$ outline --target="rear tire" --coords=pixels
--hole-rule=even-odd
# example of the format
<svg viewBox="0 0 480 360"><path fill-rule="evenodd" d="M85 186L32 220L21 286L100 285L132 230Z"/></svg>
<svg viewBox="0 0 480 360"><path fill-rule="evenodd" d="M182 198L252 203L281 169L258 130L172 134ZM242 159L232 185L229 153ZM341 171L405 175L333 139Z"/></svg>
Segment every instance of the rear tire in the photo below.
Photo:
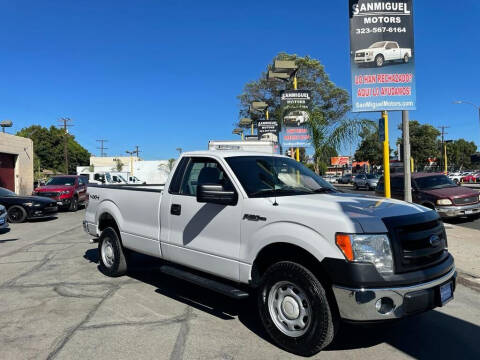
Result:
<svg viewBox="0 0 480 360"><path fill-rule="evenodd" d="M408 63L409 62L409 58L408 54L405 54L404 58L403 59L404 63Z"/></svg>
<svg viewBox="0 0 480 360"><path fill-rule="evenodd" d="M325 290L313 273L303 266L293 262L283 261L272 265L264 274L258 293L258 304L261 320L267 332L278 346L292 353L303 356L311 356L319 352L331 343L334 337L338 322L337 318L331 310Z"/></svg>
<svg viewBox="0 0 480 360"><path fill-rule="evenodd" d="M74 196L71 201L69 208L69 211L72 212L76 212L78 209L78 197L76 196Z"/></svg>
<svg viewBox="0 0 480 360"><path fill-rule="evenodd" d="M118 277L124 275L127 271L127 264L125 254L119 238L116 232L113 228L110 227L103 230L99 239L98 249L99 253L99 269L104 274L111 277Z"/></svg>
<svg viewBox="0 0 480 360"><path fill-rule="evenodd" d="M18 205L13 205L8 209L7 216L7 220L11 223L21 223L25 221L27 217L27 213L25 209L22 206Z"/></svg>

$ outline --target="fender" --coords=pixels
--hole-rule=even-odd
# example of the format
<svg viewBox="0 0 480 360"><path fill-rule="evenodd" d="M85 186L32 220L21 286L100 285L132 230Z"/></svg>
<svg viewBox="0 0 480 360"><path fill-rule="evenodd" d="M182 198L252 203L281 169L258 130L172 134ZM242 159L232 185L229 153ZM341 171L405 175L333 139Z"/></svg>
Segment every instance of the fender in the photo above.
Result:
<svg viewBox="0 0 480 360"><path fill-rule="evenodd" d="M107 213L114 218L115 221L120 231L121 232L123 228L124 221L120 211L117 206L113 201L106 199L108 200L102 200L98 206L97 207L95 217L95 222L97 226L98 229L100 217L104 214Z"/></svg>
<svg viewBox="0 0 480 360"><path fill-rule="evenodd" d="M286 243L295 245L310 253L320 262L326 257L345 259L340 250L332 241L327 240L324 236L313 229L304 225L295 222L283 221L268 224L256 231L250 239L245 239L242 243L241 254L245 262L240 264L240 281L247 283L251 278L251 272L252 266L257 256L265 246L277 243Z"/></svg>

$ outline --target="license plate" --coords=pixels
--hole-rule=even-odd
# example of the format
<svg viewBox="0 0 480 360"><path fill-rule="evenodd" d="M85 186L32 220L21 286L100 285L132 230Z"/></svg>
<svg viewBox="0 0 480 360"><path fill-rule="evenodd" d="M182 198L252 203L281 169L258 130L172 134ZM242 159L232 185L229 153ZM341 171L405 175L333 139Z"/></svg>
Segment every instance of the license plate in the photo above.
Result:
<svg viewBox="0 0 480 360"><path fill-rule="evenodd" d="M473 210L465 210L465 213L466 215L474 213L473 212Z"/></svg>
<svg viewBox="0 0 480 360"><path fill-rule="evenodd" d="M445 304L453 298L452 285L452 283L450 282L440 286L440 293L441 305L443 305Z"/></svg>

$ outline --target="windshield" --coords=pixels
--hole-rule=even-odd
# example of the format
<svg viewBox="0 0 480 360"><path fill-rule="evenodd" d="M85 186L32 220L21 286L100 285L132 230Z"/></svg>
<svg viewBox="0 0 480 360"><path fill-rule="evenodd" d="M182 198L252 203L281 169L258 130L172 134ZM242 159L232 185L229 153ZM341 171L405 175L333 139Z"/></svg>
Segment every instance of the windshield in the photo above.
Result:
<svg viewBox="0 0 480 360"><path fill-rule="evenodd" d="M384 47L386 42L384 41L380 42L377 42L369 46L369 48L382 48Z"/></svg>
<svg viewBox="0 0 480 360"><path fill-rule="evenodd" d="M366 175L367 179L376 179L378 178L374 175L368 174Z"/></svg>
<svg viewBox="0 0 480 360"><path fill-rule="evenodd" d="M13 192L9 190L4 188L0 188L0 196L4 197L15 196L16 196L16 193Z"/></svg>
<svg viewBox="0 0 480 360"><path fill-rule="evenodd" d="M75 183L75 178L73 177L51 177L46 183L46 185L54 185L73 186Z"/></svg>
<svg viewBox="0 0 480 360"><path fill-rule="evenodd" d="M269 156L240 156L238 157L229 157L226 160L239 180L249 197L263 197L280 196L299 195L328 192L336 192L335 188L316 174L295 160L288 158Z"/></svg>
<svg viewBox="0 0 480 360"><path fill-rule="evenodd" d="M437 174L439 175L434 175L415 179L415 181L419 189L436 189L452 187L456 187L457 185L450 179L446 176L441 174Z"/></svg>

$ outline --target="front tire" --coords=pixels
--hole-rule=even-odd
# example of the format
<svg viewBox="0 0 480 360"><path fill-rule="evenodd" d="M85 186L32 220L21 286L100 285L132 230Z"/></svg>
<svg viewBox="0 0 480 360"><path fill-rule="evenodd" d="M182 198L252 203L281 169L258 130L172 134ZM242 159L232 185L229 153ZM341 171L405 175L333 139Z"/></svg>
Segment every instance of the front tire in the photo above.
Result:
<svg viewBox="0 0 480 360"><path fill-rule="evenodd" d="M22 206L18 205L14 205L9 208L7 214L7 220L11 223L21 223L25 221L27 217L27 213L25 209Z"/></svg>
<svg viewBox="0 0 480 360"><path fill-rule="evenodd" d="M380 54L375 57L375 63L376 67L381 67L385 64L384 63L385 60L383 55Z"/></svg>
<svg viewBox="0 0 480 360"><path fill-rule="evenodd" d="M78 197L76 196L75 195L72 199L68 210L71 212L76 212L78 209Z"/></svg>
<svg viewBox="0 0 480 360"><path fill-rule="evenodd" d="M124 275L127 271L127 264L123 248L117 233L113 228L110 227L103 230L100 237L98 246L99 256L99 267L101 272L110 277L118 277Z"/></svg>
<svg viewBox="0 0 480 360"><path fill-rule="evenodd" d="M258 303L261 320L267 332L278 346L292 353L303 356L311 356L319 352L331 343L334 337L337 320L330 307L325 290L317 278L306 268L296 263L285 261L272 265L265 273L258 294Z"/></svg>

